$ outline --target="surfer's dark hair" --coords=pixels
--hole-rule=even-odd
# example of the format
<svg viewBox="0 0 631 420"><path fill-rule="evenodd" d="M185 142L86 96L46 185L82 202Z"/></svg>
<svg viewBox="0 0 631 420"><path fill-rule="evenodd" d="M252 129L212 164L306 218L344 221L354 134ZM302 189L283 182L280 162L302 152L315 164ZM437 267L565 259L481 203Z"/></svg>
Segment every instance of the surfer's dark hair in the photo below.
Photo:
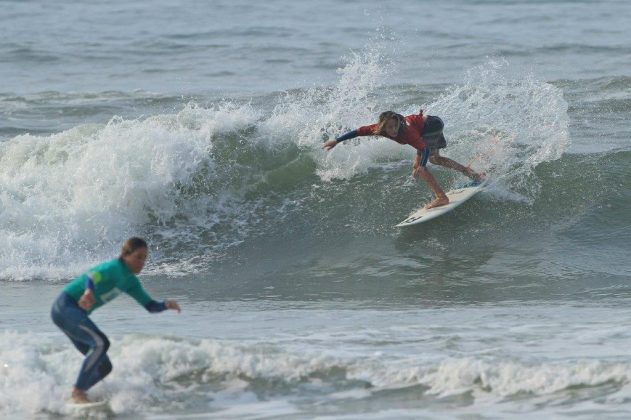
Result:
<svg viewBox="0 0 631 420"><path fill-rule="evenodd" d="M375 135L385 135L385 126L387 122L391 119L397 120L399 133L405 125L405 118L400 114L396 113L392 111L385 111L380 114L378 122L374 132Z"/></svg>
<svg viewBox="0 0 631 420"><path fill-rule="evenodd" d="M125 241L122 247L121 254L120 256L123 257L131 254L139 249L148 249L147 242L143 239L139 237L131 237Z"/></svg>

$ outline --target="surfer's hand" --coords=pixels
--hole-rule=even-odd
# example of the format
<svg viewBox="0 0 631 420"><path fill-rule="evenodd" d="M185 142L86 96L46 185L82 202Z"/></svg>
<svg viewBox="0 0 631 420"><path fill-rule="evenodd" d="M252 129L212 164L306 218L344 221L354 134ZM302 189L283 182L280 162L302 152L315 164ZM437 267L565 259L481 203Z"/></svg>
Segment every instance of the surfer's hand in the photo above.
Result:
<svg viewBox="0 0 631 420"><path fill-rule="evenodd" d="M327 151L332 149L333 148L338 144L337 140L333 139L335 140L330 140L324 143L322 147L323 147L323 149L327 150Z"/></svg>
<svg viewBox="0 0 631 420"><path fill-rule="evenodd" d="M416 162L413 166L412 176L415 177L420 177L425 168L423 168L420 164L416 164Z"/></svg>
<svg viewBox="0 0 631 420"><path fill-rule="evenodd" d="M78 302L78 304L82 309L86 310L86 311L91 309L91 308L95 303L95 299L92 290L88 289L86 289L84 293L80 298Z"/></svg>
<svg viewBox="0 0 631 420"><path fill-rule="evenodd" d="M413 177L417 177L420 176L419 168L421 167L421 160L419 155L414 156L413 165L412 175Z"/></svg>
<svg viewBox="0 0 631 420"><path fill-rule="evenodd" d="M174 300L166 299L164 302L167 309L176 310L177 310L179 314L181 311L181 309L177 302Z"/></svg>

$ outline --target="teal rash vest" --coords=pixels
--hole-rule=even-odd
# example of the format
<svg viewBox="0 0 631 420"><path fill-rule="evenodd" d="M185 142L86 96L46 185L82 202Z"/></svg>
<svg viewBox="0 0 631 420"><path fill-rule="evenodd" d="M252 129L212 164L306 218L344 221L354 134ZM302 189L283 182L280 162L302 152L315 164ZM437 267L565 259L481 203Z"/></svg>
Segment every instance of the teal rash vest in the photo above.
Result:
<svg viewBox="0 0 631 420"><path fill-rule="evenodd" d="M132 273L123 260L117 258L98 265L92 268L66 285L63 290L67 294L78 302L81 297L87 288L92 289L95 300L95 304L86 312L90 313L116 297L122 293L126 293L134 299L141 305L151 312L160 312L166 308L164 303L154 301L142 287L138 278Z"/></svg>

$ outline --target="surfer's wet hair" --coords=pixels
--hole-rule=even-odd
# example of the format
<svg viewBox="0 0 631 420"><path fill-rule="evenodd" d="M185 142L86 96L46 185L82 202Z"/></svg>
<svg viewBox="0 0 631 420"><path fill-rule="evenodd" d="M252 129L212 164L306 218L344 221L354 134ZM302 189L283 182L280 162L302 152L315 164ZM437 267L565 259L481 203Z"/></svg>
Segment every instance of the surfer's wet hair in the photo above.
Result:
<svg viewBox="0 0 631 420"><path fill-rule="evenodd" d="M385 111L380 114L378 122L374 132L375 135L385 135L385 126L387 122L391 119L395 119L398 123L398 128L399 132L405 125L405 118L400 114L396 113L392 111Z"/></svg>
<svg viewBox="0 0 631 420"><path fill-rule="evenodd" d="M121 252L121 257L127 256L139 249L148 249L147 243L144 239L137 237L131 237L125 241L122 247Z"/></svg>

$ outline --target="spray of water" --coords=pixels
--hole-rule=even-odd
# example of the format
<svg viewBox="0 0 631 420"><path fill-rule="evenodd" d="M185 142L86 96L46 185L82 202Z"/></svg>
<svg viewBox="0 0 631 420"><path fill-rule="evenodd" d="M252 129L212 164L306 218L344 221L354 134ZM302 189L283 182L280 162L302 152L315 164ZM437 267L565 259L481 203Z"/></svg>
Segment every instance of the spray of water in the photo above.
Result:
<svg viewBox="0 0 631 420"><path fill-rule="evenodd" d="M540 163L559 159L569 144L569 128L568 106L560 89L550 84L536 80L532 75L512 74L510 66L505 60L491 60L468 71L463 84L451 87L435 101L427 106L430 112L443 116L448 127L449 145L448 153L461 161L488 172L491 178L506 191L518 194L526 201L532 203L536 197L541 184L534 178L534 170Z"/></svg>
<svg viewBox="0 0 631 420"><path fill-rule="evenodd" d="M122 239L133 234L147 235L157 247L153 268L173 274L204 265L204 258L247 239L249 234L299 208L284 199L289 193L298 200L310 194L310 188L300 184L299 179L316 176L325 183L332 179L349 180L374 168L397 170L399 163L409 164L414 150L385 139L365 138L349 141L327 153L320 148L323 140L374 121L379 112L389 108L398 88L392 86L393 62L385 56L383 45L377 42L363 52L350 54L335 86L288 92L276 97L269 110L229 101L204 107L189 103L179 113L132 120L116 117L104 125L84 125L49 136L22 135L0 144L0 277L12 279L58 278L80 273L88 265L116 255ZM449 145L443 154L486 171L506 191L512 191L530 201L536 199L538 183L533 180L534 168L542 162L558 159L568 144L567 106L559 89L529 76L514 76L505 61L492 60L467 72L462 84L445 88L444 93L429 103L410 103L398 112L415 114L420 108L445 119Z"/></svg>

